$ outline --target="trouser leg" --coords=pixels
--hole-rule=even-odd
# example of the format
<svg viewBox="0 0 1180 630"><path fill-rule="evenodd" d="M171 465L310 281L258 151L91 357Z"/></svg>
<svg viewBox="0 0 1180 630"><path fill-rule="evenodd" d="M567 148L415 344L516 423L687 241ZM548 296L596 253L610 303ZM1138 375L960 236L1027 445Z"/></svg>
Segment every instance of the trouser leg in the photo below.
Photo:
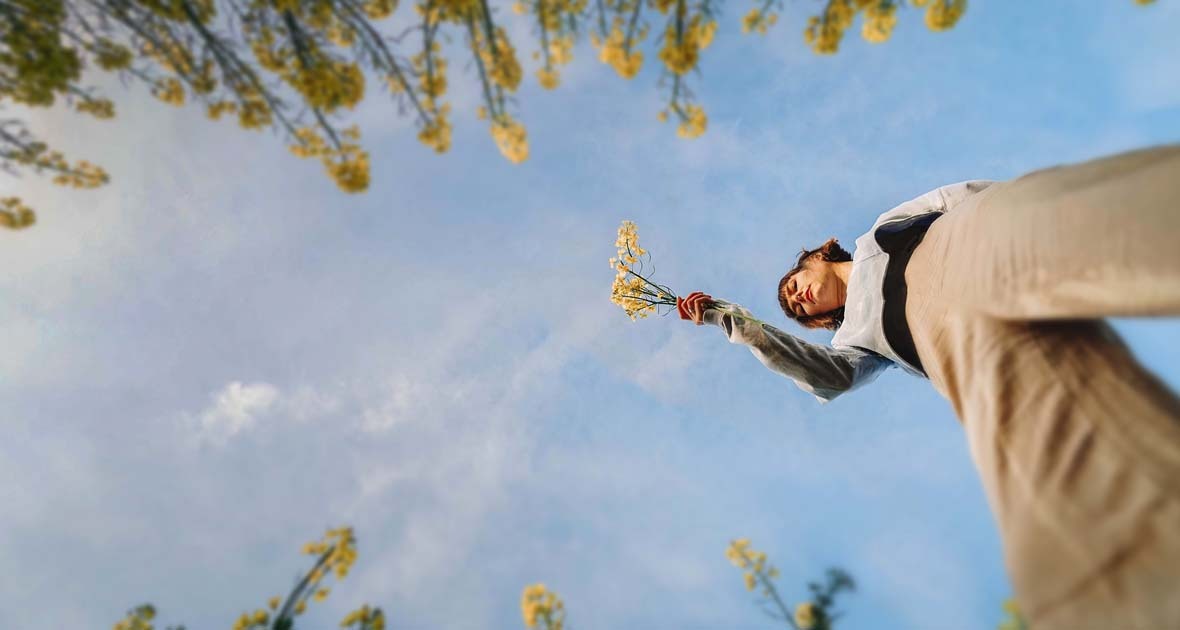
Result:
<svg viewBox="0 0 1180 630"><path fill-rule="evenodd" d="M911 288L906 310L919 355L935 387L951 402L965 429L970 449L1002 538L1006 564L1018 603L1036 630L1137 629L1180 628L1180 398L1139 363L1109 325L1099 320L1015 321L993 317L944 300L930 289L930 277L947 282L938 236L929 233L912 258L905 276Z"/></svg>
<svg viewBox="0 0 1180 630"><path fill-rule="evenodd" d="M1180 145L1168 145L1034 172L1012 181L995 184L954 207L931 227L926 239L942 244L935 256L946 268L942 277L948 280L937 287L943 298L997 317L1020 320L1131 316L1180 315Z"/></svg>

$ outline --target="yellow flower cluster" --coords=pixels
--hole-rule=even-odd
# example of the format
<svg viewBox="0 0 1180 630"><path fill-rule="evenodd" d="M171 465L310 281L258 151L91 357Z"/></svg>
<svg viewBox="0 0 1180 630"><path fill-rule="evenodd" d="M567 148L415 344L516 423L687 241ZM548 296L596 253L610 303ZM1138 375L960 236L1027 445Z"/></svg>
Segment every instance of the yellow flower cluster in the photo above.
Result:
<svg viewBox="0 0 1180 630"><path fill-rule="evenodd" d="M393 14L397 6L397 0L367 0L362 4L362 8L368 18L378 20L386 18Z"/></svg>
<svg viewBox="0 0 1180 630"><path fill-rule="evenodd" d="M871 43L880 43L888 40L897 22L897 10L900 3L896 0L829 0L821 16L811 16L804 32L804 39L816 54L833 54L837 52L839 44L858 13L863 12L864 21L861 32L863 38ZM927 25L934 30L944 30L953 26L965 8L966 0L912 0L915 6L928 7L926 15Z"/></svg>
<svg viewBox="0 0 1180 630"><path fill-rule="evenodd" d="M648 252L639 245L636 225L631 221L623 221L618 229L616 243L617 256L610 259L611 268L617 272L612 285L611 301L622 308L633 321L646 317L661 305L671 306L676 304L676 296L666 288L653 283L636 272L635 266Z"/></svg>
<svg viewBox="0 0 1180 630"><path fill-rule="evenodd" d="M160 100L170 105L179 106L184 104L186 94L180 81L175 78L169 77L157 83L152 93Z"/></svg>
<svg viewBox="0 0 1180 630"><path fill-rule="evenodd" d="M81 75L82 63L77 51L65 45L60 33L66 16L64 3L39 0L20 0L13 3L21 19L9 23L20 26L0 29L0 50L3 54L4 80L0 82L0 98L10 98L19 103L36 106L53 105L55 92L64 92Z"/></svg>
<svg viewBox="0 0 1180 630"><path fill-rule="evenodd" d="M464 23L469 15L473 15L481 9L479 0L430 0L430 22L445 21L457 23Z"/></svg>
<svg viewBox="0 0 1180 630"><path fill-rule="evenodd" d="M191 9L200 23L205 24L216 15L216 8L213 0L191 0L187 2L180 2L173 0L139 0L139 4L141 4L157 15L166 19L177 21L185 21L189 19L185 8Z"/></svg>
<svg viewBox="0 0 1180 630"><path fill-rule="evenodd" d="M155 608L149 604L145 604L140 606L129 612L125 618L115 623L112 630L153 630L153 626L152 621L155 617L156 613Z"/></svg>
<svg viewBox="0 0 1180 630"><path fill-rule="evenodd" d="M503 28L497 27L495 31L494 49L488 43L486 38L481 30L477 29L475 45L491 82L513 93L517 88L522 78L522 70L514 49Z"/></svg>
<svg viewBox="0 0 1180 630"><path fill-rule="evenodd" d="M206 110L208 117L213 120L218 120L225 114L237 113L239 125L245 129L259 129L270 125L272 121L272 115L270 107L261 94L249 87L239 88L239 95L244 99L241 104L226 100L214 101L208 104Z"/></svg>
<svg viewBox="0 0 1180 630"><path fill-rule="evenodd" d="M536 74L540 85L545 89L551 90L558 87L560 78L559 73L555 70L547 68L539 68Z"/></svg>
<svg viewBox="0 0 1180 630"><path fill-rule="evenodd" d="M764 11L758 8L753 8L743 17L742 24L742 32L746 34L751 33L756 33L761 35L765 35L770 27L777 24L778 14L771 11Z"/></svg>
<svg viewBox="0 0 1180 630"><path fill-rule="evenodd" d="M819 617L818 610L814 603L810 602L803 602L798 605L794 612L794 617L795 625L801 630L811 630L815 627Z"/></svg>
<svg viewBox="0 0 1180 630"><path fill-rule="evenodd" d="M237 112L237 104L230 101L216 101L207 105L206 111L209 118L213 120L219 120L224 114Z"/></svg>
<svg viewBox="0 0 1180 630"><path fill-rule="evenodd" d="M418 135L419 141L432 148L438 153L444 153L450 148L452 127L447 117L450 111L450 104L445 104L435 112L435 118L424 124Z"/></svg>
<svg viewBox="0 0 1180 630"><path fill-rule="evenodd" d="M698 137L704 133L707 127L707 117L702 106L695 104L689 104L683 108L684 112L681 122L678 127L678 135L683 138L690 139Z"/></svg>
<svg viewBox="0 0 1180 630"><path fill-rule="evenodd" d="M19 229L27 227L35 223L36 217L35 212L28 206L24 204L20 198L14 197L0 198L0 226L10 229Z"/></svg>
<svg viewBox="0 0 1180 630"><path fill-rule="evenodd" d="M258 30L256 35L250 39L249 44L255 58L264 69L281 74L287 71L287 67L293 56L291 49L286 46L275 48L275 38L273 32L269 28L263 27Z"/></svg>
<svg viewBox="0 0 1180 630"><path fill-rule="evenodd" d="M818 54L833 54L837 52L839 44L845 31L851 24L856 12L849 0L829 0L822 16L814 16L809 19L804 35L806 43L811 46L813 51Z"/></svg>
<svg viewBox="0 0 1180 630"><path fill-rule="evenodd" d="M357 30L350 25L337 22L329 26L325 32L325 37L335 45L346 48L353 46L356 41Z"/></svg>
<svg viewBox="0 0 1180 630"><path fill-rule="evenodd" d="M357 630L385 630L385 618L381 608L372 608L367 605L365 605L351 612L341 621L340 626L346 628L354 625L358 626Z"/></svg>
<svg viewBox="0 0 1180 630"><path fill-rule="evenodd" d="M743 538L732 541L730 546L726 551L726 555L732 564L745 572L743 576L746 589L752 591L755 587L759 576L766 580L777 578L779 573L776 568L767 564L767 557L765 553L751 549L749 539Z"/></svg>
<svg viewBox="0 0 1180 630"><path fill-rule="evenodd" d="M420 53L412 58L414 66L419 75L419 88L427 101L432 102L440 97L445 93L447 86L446 72L447 66L447 59L437 56L439 47L435 43L429 52Z"/></svg>
<svg viewBox="0 0 1180 630"><path fill-rule="evenodd" d="M544 630L563 630L565 618L564 604L555 592L547 590L544 584L538 583L524 587L521 600L522 617L527 628L536 628L539 621L544 622Z"/></svg>
<svg viewBox="0 0 1180 630"><path fill-rule="evenodd" d="M337 144L331 144L322 136L317 128L305 127L295 131L297 143L289 146L290 151L299 158L319 158L328 174L343 191L351 193L362 192L367 189L370 177L369 155L355 141L359 139L359 130L355 127L344 130L341 135L348 141L342 141Z"/></svg>
<svg viewBox="0 0 1180 630"><path fill-rule="evenodd" d="M573 36L569 34L565 34L554 38L549 43L548 49L551 61L558 65L564 65L573 60L572 51L574 43Z"/></svg>
<svg viewBox="0 0 1180 630"><path fill-rule="evenodd" d="M192 72L195 65L192 52L175 39L169 32L159 32L159 39L164 42L162 47L149 40L144 41L140 48L143 54L155 60L158 65L166 71L182 75L186 75Z"/></svg>
<svg viewBox="0 0 1180 630"><path fill-rule="evenodd" d="M352 109L363 97L365 84L363 73L357 64L339 61L325 56L316 57L314 65L306 68L299 66L298 70L284 77L304 98L308 105L329 112L333 111L342 106Z"/></svg>
<svg viewBox="0 0 1180 630"><path fill-rule="evenodd" d="M108 99L102 98L96 99L86 99L82 100L76 104L75 109L80 112L87 113L99 119L109 119L115 116L114 106L113 102Z"/></svg>
<svg viewBox="0 0 1180 630"><path fill-rule="evenodd" d="M549 41L547 48L546 65L537 71L537 78L542 87L546 89L554 89L559 85L560 76L555 66L565 65L572 61L573 35L566 34L554 37ZM533 57L540 56L536 52Z"/></svg>
<svg viewBox="0 0 1180 630"><path fill-rule="evenodd" d="M451 109L449 103L438 103L447 88L446 72L447 66L446 59L440 56L440 46L433 41L429 48L411 58L412 67L419 78L419 88L423 96L423 105L432 117L423 122L418 135L419 141L441 154L449 150L451 142L451 125L448 118Z"/></svg>
<svg viewBox="0 0 1180 630"><path fill-rule="evenodd" d="M258 92L247 95L243 95L244 101L238 108L239 125L245 129L258 129L269 126L273 119L270 106Z"/></svg>
<svg viewBox="0 0 1180 630"><path fill-rule="evenodd" d="M867 41L873 43L881 43L888 40L897 22L896 14L898 5L894 3L874 1L864 11L864 22L862 28L862 37Z"/></svg>
<svg viewBox="0 0 1180 630"><path fill-rule="evenodd" d="M925 23L930 30L937 31L943 31L952 28L962 16L966 8L966 0L914 0L914 5L919 7L926 6Z"/></svg>
<svg viewBox="0 0 1180 630"><path fill-rule="evenodd" d="M591 37L592 44L599 48L599 61L610 65L621 78L630 79L636 76L643 63L643 52L632 48L643 38L637 37L627 46L626 38L621 26L615 25L604 42L596 36Z"/></svg>
<svg viewBox="0 0 1180 630"><path fill-rule="evenodd" d="M217 80L213 73L214 66L211 60L206 60L201 63L200 68L190 80L192 90L199 94L208 94L214 91L217 86Z"/></svg>
<svg viewBox="0 0 1180 630"><path fill-rule="evenodd" d="M104 70L113 71L124 69L130 66L133 59L131 49L105 38L98 38L92 48L97 65Z"/></svg>
<svg viewBox="0 0 1180 630"><path fill-rule="evenodd" d="M529 149L526 131L522 124L505 115L491 125L491 134L502 154L510 161L514 163L520 163L527 159L529 153Z"/></svg>
<svg viewBox="0 0 1180 630"><path fill-rule="evenodd" d="M328 530L323 539L305 544L302 550L303 554L314 555L323 555L327 553L322 570L335 572L337 579L344 579L356 560L357 554L355 537L351 526ZM323 576L313 571L312 583L316 581Z"/></svg>
<svg viewBox="0 0 1180 630"><path fill-rule="evenodd" d="M267 610L262 609L258 609L251 613L242 613L235 621L232 630L252 630L256 628L264 629L270 621L270 616Z"/></svg>
<svg viewBox="0 0 1180 630"><path fill-rule="evenodd" d="M101 167L84 160L80 160L72 167L68 171L60 173L52 179L54 184L84 189L100 187L109 181L109 176Z"/></svg>
<svg viewBox="0 0 1180 630"><path fill-rule="evenodd" d="M694 69L699 58L699 53L710 45L716 31L717 25L715 21L706 19L699 14L692 17L687 26L682 29L681 36L677 37L676 19L670 20L665 32L664 45L659 55L665 66L672 74L683 75Z"/></svg>
<svg viewBox="0 0 1180 630"><path fill-rule="evenodd" d="M71 166L60 151L49 151L46 144L39 142L31 142L18 151L3 154L3 158L30 167L39 172L45 170L53 171L57 173L53 180L55 184L80 188L94 188L109 182L109 177L102 168L87 161L82 160Z"/></svg>

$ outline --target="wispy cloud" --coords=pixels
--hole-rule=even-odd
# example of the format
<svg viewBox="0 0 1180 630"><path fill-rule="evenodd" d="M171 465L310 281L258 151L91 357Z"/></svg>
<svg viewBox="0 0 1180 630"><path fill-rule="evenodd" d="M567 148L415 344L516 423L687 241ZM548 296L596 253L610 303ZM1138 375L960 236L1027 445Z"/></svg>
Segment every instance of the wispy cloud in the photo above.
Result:
<svg viewBox="0 0 1180 630"><path fill-rule="evenodd" d="M234 380L212 396L211 404L192 418L199 439L218 445L222 445L239 434L250 429L263 417L269 415L280 398L280 392L275 386L265 383L244 384Z"/></svg>

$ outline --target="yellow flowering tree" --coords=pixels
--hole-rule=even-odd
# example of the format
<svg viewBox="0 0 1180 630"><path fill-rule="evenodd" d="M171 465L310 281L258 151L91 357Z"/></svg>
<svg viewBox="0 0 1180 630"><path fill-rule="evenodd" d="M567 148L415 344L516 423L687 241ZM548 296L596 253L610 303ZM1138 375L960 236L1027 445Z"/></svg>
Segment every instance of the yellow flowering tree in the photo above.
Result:
<svg viewBox="0 0 1180 630"><path fill-rule="evenodd" d="M760 603L765 613L797 630L831 630L834 622L841 615L834 610L835 597L843 591L855 591L855 582L845 571L833 568L827 571L825 583L812 582L807 585L812 598L796 605L792 612L777 591L773 581L779 577L779 571L768 562L766 553L751 548L749 538L733 540L726 551L726 556L734 566L742 570L745 587L751 592L760 587L763 599Z"/></svg>
<svg viewBox="0 0 1180 630"><path fill-rule="evenodd" d="M657 48L659 82L666 90L666 103L657 118L678 121L678 135L695 139L707 130L706 110L694 97L688 81L717 32L721 0L512 0L510 16L494 8L489 0L413 0L411 27L396 33L390 26L399 0L0 0L0 110L8 103L44 108L58 103L97 119L111 119L117 112L114 102L82 81L84 69L113 73L125 82L142 84L162 102L173 106L200 105L212 119L233 119L246 130L272 129L282 133L295 156L318 159L339 188L351 193L367 190L370 178L369 154L360 144L361 130L347 123L348 113L376 86L390 95L399 113L414 118L420 142L437 152L447 152L451 143L451 105L447 100L449 60L444 56L443 42L462 42L451 51L466 56L483 100L474 113L486 122L494 142L506 159L518 164L529 157L528 133L512 103L526 72L504 25L511 19L528 21L536 38L530 48L537 82L546 90L559 87L561 68L570 62L576 42L586 35L600 60L628 80L638 75L648 44ZM965 13L967 0L824 0L802 30L808 46L818 54L833 54L859 16L863 38L876 44L890 38L901 8L908 5L923 13L926 25L935 32L951 28ZM103 168L85 161L71 161L39 140L20 119L0 117L0 169L51 174L57 184L86 188L103 185L110 179ZM745 33L764 34L777 23L783 0L756 0L740 22ZM19 229L35 222L35 212L17 198L0 198L0 226Z"/></svg>
<svg viewBox="0 0 1180 630"><path fill-rule="evenodd" d="M302 553L316 557L315 565L298 579L295 585L285 598L277 595L269 598L266 606L241 613L234 622L231 630L294 630L296 617L306 612L309 602L322 602L328 597L330 590L323 582L332 576L343 581L357 559L356 539L350 526L328 530L322 538L304 545ZM386 619L381 609L365 605L344 616L339 627L353 630L385 630ZM154 630L155 608L149 604L144 604L128 612L127 616L113 625L113 630ZM184 630L184 626L170 626L168 630Z"/></svg>

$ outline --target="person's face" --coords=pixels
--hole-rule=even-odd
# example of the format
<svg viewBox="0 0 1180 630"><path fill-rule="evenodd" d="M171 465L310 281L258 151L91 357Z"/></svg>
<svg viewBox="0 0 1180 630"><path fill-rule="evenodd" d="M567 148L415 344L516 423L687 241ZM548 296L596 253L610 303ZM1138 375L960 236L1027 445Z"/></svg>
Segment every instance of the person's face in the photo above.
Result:
<svg viewBox="0 0 1180 630"><path fill-rule="evenodd" d="M805 261L803 268L790 278L782 290L791 311L798 317L822 314L844 306L845 291L842 280L836 275L833 264L822 260L817 254Z"/></svg>

